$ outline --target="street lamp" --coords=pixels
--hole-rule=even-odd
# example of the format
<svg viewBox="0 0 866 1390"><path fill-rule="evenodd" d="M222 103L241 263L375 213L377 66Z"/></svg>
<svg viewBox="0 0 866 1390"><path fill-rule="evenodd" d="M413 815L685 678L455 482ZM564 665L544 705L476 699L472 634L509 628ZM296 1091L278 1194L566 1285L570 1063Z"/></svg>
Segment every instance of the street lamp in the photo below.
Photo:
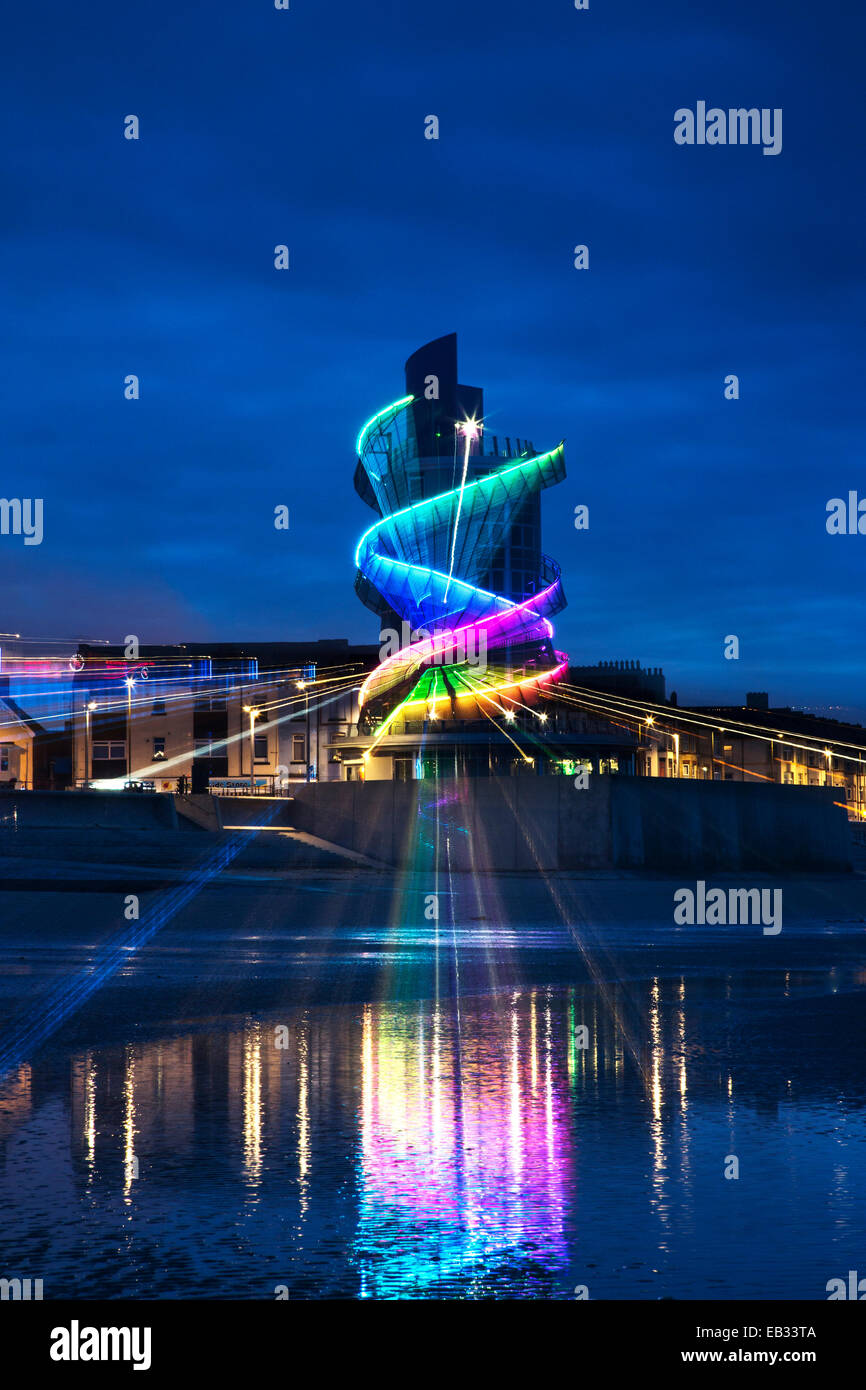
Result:
<svg viewBox="0 0 866 1390"><path fill-rule="evenodd" d="M248 713L250 717L250 758L251 762L250 773L250 794L254 794L255 789L254 776L255 744L255 735L254 728L256 719L261 712L256 706L244 706L244 711Z"/></svg>
<svg viewBox="0 0 866 1390"><path fill-rule="evenodd" d="M96 709L97 705L95 701L88 701L85 706L85 744L84 748L85 758L85 779L84 784L85 790L90 790L90 718L92 711Z"/></svg>
<svg viewBox="0 0 866 1390"><path fill-rule="evenodd" d="M126 677L125 682L127 689L128 718L127 725L127 731L128 735L127 744L128 761L127 764L127 781L131 781L132 765L132 691L135 685L135 679L131 677Z"/></svg>
<svg viewBox="0 0 866 1390"><path fill-rule="evenodd" d="M644 767L650 771L646 774L652 776L652 744L649 732L655 723L653 714L649 714L644 717L643 722L646 726L647 754L647 758L644 763ZM639 721L637 726L638 732L638 742L640 746L643 731Z"/></svg>
<svg viewBox="0 0 866 1390"><path fill-rule="evenodd" d="M296 688L300 691L305 691L305 759L306 775L305 779L308 784L310 780L310 736L309 713L309 696L307 688L307 682L301 679L296 682Z"/></svg>

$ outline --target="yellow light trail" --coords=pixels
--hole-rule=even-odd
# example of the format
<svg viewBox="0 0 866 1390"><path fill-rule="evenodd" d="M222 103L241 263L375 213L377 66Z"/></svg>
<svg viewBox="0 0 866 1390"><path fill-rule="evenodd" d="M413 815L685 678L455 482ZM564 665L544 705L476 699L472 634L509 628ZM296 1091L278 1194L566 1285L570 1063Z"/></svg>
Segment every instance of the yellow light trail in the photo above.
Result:
<svg viewBox="0 0 866 1390"><path fill-rule="evenodd" d="M683 714L676 706L663 706L650 701L639 701L595 691L563 682L556 687L575 692L578 702L605 711L605 706L622 717L634 719L641 725L645 722L638 711L657 710L672 723L694 724L697 728L718 732L724 731L742 737L750 737L766 743L780 743L799 750L824 755L825 740L818 740L822 747L796 742L796 733L772 733L761 727L735 720L720 724L719 719L696 715L691 711ZM862 764L866 753L866 743L862 746L832 739L833 747L861 748L861 756L857 758L834 751L832 757L848 762ZM799 737L811 737L807 733Z"/></svg>
<svg viewBox="0 0 866 1390"><path fill-rule="evenodd" d="M564 687L577 693L581 698L588 696L613 702L619 702L618 710L622 715L632 714L632 711L657 710L671 721L693 724L720 732L724 731L741 736L757 737L764 741L790 744L804 750L823 754L825 748L795 743L796 736L807 738L814 736L800 732L768 731L767 727L754 725L746 721L734 719L719 723L721 717L701 716L690 710L682 711L676 706L662 705L646 700L637 700L604 692L593 691L567 683L562 683ZM833 739L834 747L858 748L866 755L866 743L861 745ZM816 742L825 742L815 735Z"/></svg>
<svg viewBox="0 0 866 1390"><path fill-rule="evenodd" d="M534 760L526 755L511 735L500 725L493 718L483 707L479 706L481 712L494 726L499 732L505 735L517 750L520 755L528 765L534 765ZM489 697L478 694L480 699L491 699Z"/></svg>

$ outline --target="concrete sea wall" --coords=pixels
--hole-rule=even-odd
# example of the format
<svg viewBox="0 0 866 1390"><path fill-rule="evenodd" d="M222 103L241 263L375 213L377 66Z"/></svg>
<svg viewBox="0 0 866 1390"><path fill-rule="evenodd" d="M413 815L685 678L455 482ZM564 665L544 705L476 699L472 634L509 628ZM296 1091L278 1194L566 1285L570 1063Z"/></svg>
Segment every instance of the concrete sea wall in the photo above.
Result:
<svg viewBox="0 0 866 1390"><path fill-rule="evenodd" d="M76 828L93 829L130 830L177 829L178 822L173 795L147 792L100 792L35 791L0 794L0 831L5 828L70 830Z"/></svg>
<svg viewBox="0 0 866 1390"><path fill-rule="evenodd" d="M162 843L167 863L205 852L214 835L235 836L241 827L250 827L250 843L243 853L243 862L283 867L330 862L320 849L290 840L293 829L388 866L486 871L627 870L702 875L719 871L850 871L852 840L845 811L837 805L835 789L605 777L594 778L585 790L566 777L520 777L441 782L316 783L292 787L292 797L280 802L254 797L220 799L141 793L19 793L0 796L0 857L41 853L48 863L74 842L90 863L107 862L133 848L146 857L145 843ZM268 830L258 835L251 828L265 817Z"/></svg>
<svg viewBox="0 0 866 1390"><path fill-rule="evenodd" d="M839 871L851 868L851 848L846 812L836 804L835 789L630 778L594 778L588 788L578 790L570 777L468 779L435 785L420 782L326 783L293 788L292 823L298 828L397 866L419 861L425 851L445 865L444 840L448 840L447 861L453 869L515 870L614 869L702 872L725 870Z"/></svg>

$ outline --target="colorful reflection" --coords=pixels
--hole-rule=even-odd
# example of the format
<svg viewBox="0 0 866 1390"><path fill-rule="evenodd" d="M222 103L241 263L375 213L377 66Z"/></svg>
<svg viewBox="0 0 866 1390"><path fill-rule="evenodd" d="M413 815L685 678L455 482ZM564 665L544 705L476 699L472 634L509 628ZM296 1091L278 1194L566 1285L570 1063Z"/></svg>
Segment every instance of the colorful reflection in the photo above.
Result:
<svg viewBox="0 0 866 1390"><path fill-rule="evenodd" d="M34 1061L0 1082L0 1268L45 1279L46 1297L272 1298L278 1284L293 1298L570 1298L579 1283L595 1298L824 1296L828 1267L854 1268L862 1239L864 1182L850 1155L866 1141L866 1092L857 1056L837 1049L841 1022L855 1029L859 1006L854 972L839 978L845 1008L820 1034L820 1068L804 1053L797 1025L781 1037L771 1010L753 1061L729 1053L728 989L741 1009L814 993L814 977L766 973L745 988L734 977L658 975L618 987L555 985L461 996L443 959L439 1000L303 1007ZM722 1178L724 1156L743 1152L761 1169L762 1180L736 1184ZM767 1227L768 1200L780 1217ZM478 929L476 950L493 939ZM767 1234L756 1253L754 1230Z"/></svg>
<svg viewBox="0 0 866 1390"><path fill-rule="evenodd" d="M543 992L533 991L475 1006L479 1013L444 1009L406 1013L367 1005L364 1011L362 1034L361 1139L358 1167L360 1198L356 1250L364 1297L419 1296L445 1282L496 1279L497 1267L508 1280L545 1275L568 1265L566 1229L573 1158L569 1122L568 1076L561 1063L565 1051L555 1037L550 1005Z"/></svg>

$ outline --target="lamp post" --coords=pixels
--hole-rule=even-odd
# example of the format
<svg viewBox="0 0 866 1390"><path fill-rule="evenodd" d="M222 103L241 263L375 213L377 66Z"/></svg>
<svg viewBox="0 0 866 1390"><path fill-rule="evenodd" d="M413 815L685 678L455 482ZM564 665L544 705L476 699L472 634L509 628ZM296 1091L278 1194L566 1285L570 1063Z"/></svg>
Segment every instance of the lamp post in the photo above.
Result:
<svg viewBox="0 0 866 1390"><path fill-rule="evenodd" d="M255 721L261 711L255 706L244 706L244 710L250 715L250 759L251 763L250 772L250 790L251 796L255 791L254 772L255 750Z"/></svg>
<svg viewBox="0 0 866 1390"><path fill-rule="evenodd" d="M306 770L305 779L308 784L310 780L310 736L309 713L309 695L307 689L307 682L303 679L296 681L296 688L305 692L305 767Z"/></svg>
<svg viewBox="0 0 866 1390"><path fill-rule="evenodd" d="M92 701L88 701L85 706L85 739L84 743L85 765L84 773L85 771L84 786L85 790L90 790L90 717L93 710L97 708L96 702Z"/></svg>
<svg viewBox="0 0 866 1390"><path fill-rule="evenodd" d="M654 716L650 714L645 717L644 723L647 729L647 747L648 757L647 761L648 771L647 775L652 776L653 760L653 754L652 739L649 731L654 727ZM657 755L656 753L656 772L657 770Z"/></svg>
<svg viewBox="0 0 866 1390"><path fill-rule="evenodd" d="M136 681L131 677L127 677L125 681L127 689L127 712L128 716L127 723L127 782L131 781L132 767L132 691Z"/></svg>

